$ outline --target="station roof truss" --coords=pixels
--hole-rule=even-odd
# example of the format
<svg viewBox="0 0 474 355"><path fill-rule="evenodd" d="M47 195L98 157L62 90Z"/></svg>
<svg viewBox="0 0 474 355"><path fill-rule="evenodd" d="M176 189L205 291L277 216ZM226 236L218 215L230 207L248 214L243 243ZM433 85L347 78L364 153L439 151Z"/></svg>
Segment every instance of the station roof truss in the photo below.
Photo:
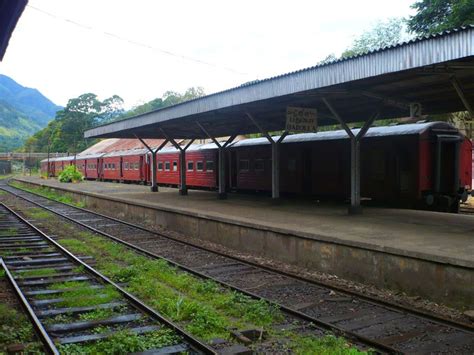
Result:
<svg viewBox="0 0 474 355"><path fill-rule="evenodd" d="M474 25L420 38L360 55L266 79L252 82L224 91L91 129L85 132L85 137L112 138L161 138L200 139L208 136L196 122L214 137L260 132L247 114L251 114L262 128L268 132L284 130L286 121L286 110L287 106L314 108L318 109L318 123L322 126L338 123L322 99L327 100L345 123L364 122L377 112L380 118L409 117L409 103L421 103L423 114L431 115L465 110L474 103Z"/></svg>

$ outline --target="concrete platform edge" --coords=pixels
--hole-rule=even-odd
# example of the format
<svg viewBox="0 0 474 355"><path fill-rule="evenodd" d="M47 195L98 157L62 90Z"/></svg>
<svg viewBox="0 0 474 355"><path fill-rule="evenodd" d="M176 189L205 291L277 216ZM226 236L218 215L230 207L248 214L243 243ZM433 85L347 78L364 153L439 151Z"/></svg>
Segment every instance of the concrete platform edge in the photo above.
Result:
<svg viewBox="0 0 474 355"><path fill-rule="evenodd" d="M371 251L372 250L397 256L401 256L460 267L464 267L470 269L474 269L474 264L467 261L435 255L409 251L401 249L380 246L375 244L364 243L353 241L342 240L331 236L327 236L319 234L314 234L296 231L254 223L237 219L232 219L215 214L205 214L184 208L174 208L157 203L153 204L145 201L139 202L135 200L116 197L104 196L100 194L91 192L68 189L67 186L61 188L44 184L39 184L19 178L14 178L14 180L29 184L34 184L70 193L89 196L106 200L158 210L209 220L213 220L223 223L265 231L269 231L310 240L314 240L333 244L353 247Z"/></svg>
<svg viewBox="0 0 474 355"><path fill-rule="evenodd" d="M300 266L308 269L331 274L347 279L395 291L400 291L410 295L423 297L432 301L461 309L472 307L474 303L474 268L443 261L433 260L419 256L412 256L397 250L390 251L385 248L376 248L345 243L329 238L312 235L308 236L279 228L269 228L218 216L211 216L179 208L166 207L134 200L124 199L117 197L105 197L98 193L80 191L24 180L16 179L30 185L41 185L68 194L77 201L83 201L89 209L131 222L147 226L154 225L189 236L223 245L234 250L251 253L279 261Z"/></svg>

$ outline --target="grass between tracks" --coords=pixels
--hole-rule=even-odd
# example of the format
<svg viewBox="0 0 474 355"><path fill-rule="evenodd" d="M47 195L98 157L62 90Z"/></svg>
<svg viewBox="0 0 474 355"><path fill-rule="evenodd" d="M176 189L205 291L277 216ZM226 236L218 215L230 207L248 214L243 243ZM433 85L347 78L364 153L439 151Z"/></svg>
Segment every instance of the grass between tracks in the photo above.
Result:
<svg viewBox="0 0 474 355"><path fill-rule="evenodd" d="M181 271L164 261L144 257L119 244L88 232L80 231L73 224L60 222L49 211L39 217L37 208L23 210L29 216L41 221L43 226L61 236L68 236L59 240L60 244L75 254L91 256L96 260L95 268L116 282L125 283L128 290L165 316L179 324L192 334L206 341L216 338L231 339L230 330L257 329L268 332L270 338L277 340L279 350L303 354L360 354L358 350L349 346L344 339L328 335L323 337L303 336L291 330L275 330L273 326L285 323L284 315L273 304L260 300L254 300L243 294L222 288L219 284L209 280L203 280ZM113 310L99 310L82 315L94 320L112 316ZM63 293L71 300L68 304L72 306L77 297ZM71 287L71 283L60 285L53 285L56 289L60 287L67 288ZM48 197L55 199L55 193L50 191ZM29 188L28 191L36 193L37 188ZM63 349L74 352L74 348L67 347ZM97 295L92 297L91 302L95 302ZM129 339L127 335L122 339Z"/></svg>
<svg viewBox="0 0 474 355"><path fill-rule="evenodd" d="M56 201L82 208L86 205L82 202L78 202L76 201L66 193L59 193L47 187L41 186L31 186L18 181L11 181L9 184L14 187L30 192L37 194L44 197L52 199Z"/></svg>
<svg viewBox="0 0 474 355"><path fill-rule="evenodd" d="M34 353L41 353L41 344L36 341L32 325L24 314L16 310L11 304L3 303L0 298L0 354L6 354L9 347L15 344L23 344L25 347L23 353L33 354ZM3 270L0 273L0 279L5 286L6 282ZM6 290L1 290L2 292L6 292Z"/></svg>

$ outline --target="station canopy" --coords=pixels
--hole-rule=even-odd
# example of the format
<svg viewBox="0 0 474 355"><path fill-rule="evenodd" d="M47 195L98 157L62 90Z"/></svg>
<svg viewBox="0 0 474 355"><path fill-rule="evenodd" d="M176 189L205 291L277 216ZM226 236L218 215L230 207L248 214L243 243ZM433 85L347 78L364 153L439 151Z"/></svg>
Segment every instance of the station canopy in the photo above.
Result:
<svg viewBox="0 0 474 355"><path fill-rule="evenodd" d="M224 91L91 129L85 132L85 138L165 138L163 131L171 138L208 138L196 122L200 123L208 133L217 137L260 132L247 114L251 114L263 130L271 132L285 129L287 107L317 108L319 125L330 125L338 122L323 100L327 100L341 118L347 123L364 122L379 111L379 118L394 118L410 116L409 103L420 103L424 114L429 115L467 110L474 102L474 25L458 29L416 39L394 46L388 47L361 55L262 80L252 82Z"/></svg>
<svg viewBox="0 0 474 355"><path fill-rule="evenodd" d="M27 0L17 0L13 1L9 0L0 0L0 62L4 56L12 33L27 3Z"/></svg>

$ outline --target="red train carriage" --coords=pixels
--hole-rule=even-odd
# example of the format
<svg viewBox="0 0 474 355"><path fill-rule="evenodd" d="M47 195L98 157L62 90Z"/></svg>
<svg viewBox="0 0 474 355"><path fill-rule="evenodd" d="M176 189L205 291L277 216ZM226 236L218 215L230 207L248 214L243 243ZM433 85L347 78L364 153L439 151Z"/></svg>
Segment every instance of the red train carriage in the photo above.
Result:
<svg viewBox="0 0 474 355"><path fill-rule="evenodd" d="M85 179L91 180L95 180L99 179L100 172L101 166L101 157L103 156L103 152L99 154L92 154L81 157L81 159L84 159L85 163L85 171L84 175Z"/></svg>
<svg viewBox="0 0 474 355"><path fill-rule="evenodd" d="M148 170L147 166L148 158L146 149L133 149L126 151L117 151L105 154L100 158L100 166L102 170L99 175L102 180L114 180L124 182L148 182Z"/></svg>
<svg viewBox="0 0 474 355"><path fill-rule="evenodd" d="M46 175L49 171L49 177L55 176L54 175L54 166L55 164L54 159L56 158L50 158L49 161L49 170L48 167L48 159L45 159L40 162L40 167L42 175Z"/></svg>
<svg viewBox="0 0 474 355"><path fill-rule="evenodd" d="M77 170L86 178L87 173L86 168L86 159L78 155L79 156L76 156L75 162Z"/></svg>
<svg viewBox="0 0 474 355"><path fill-rule="evenodd" d="M193 187L214 189L217 185L217 148L214 143L199 145L200 144L191 145L186 152L186 186ZM157 153L157 165L158 183L161 185L175 186L179 185L179 173L181 168L179 160L179 153L177 149L173 147L166 147Z"/></svg>
<svg viewBox="0 0 474 355"><path fill-rule="evenodd" d="M467 198L467 192L473 187L472 172L474 165L474 155L471 142L452 126L442 122L433 122L371 128L361 142L361 189L363 197L395 205L406 205L424 208L456 211L460 200ZM298 134L287 136L282 143L280 153L280 189L282 193L288 193L345 199L350 195L350 143L345 131L332 131L313 134ZM256 138L233 143L228 150L228 159L226 169L228 185L235 190L271 191L271 146L265 138ZM78 156L76 161L80 169L88 179L100 178L106 180L133 182L150 182L150 155L144 148L85 157ZM214 144L191 145L186 152L186 174L188 187L214 189L217 185L218 152ZM159 185L177 186L179 182L179 152L173 147L166 147L157 154L157 175ZM51 171L56 175L68 164L72 163L73 157L51 159ZM41 167L45 173L47 165L43 159Z"/></svg>
<svg viewBox="0 0 474 355"><path fill-rule="evenodd" d="M122 177L121 166L121 159L122 161L121 154L124 152L111 152L113 153L108 153L103 156L100 160L100 167L101 171L99 176L101 180L112 181L120 181Z"/></svg>
<svg viewBox="0 0 474 355"><path fill-rule="evenodd" d="M74 158L73 156L69 156L67 157L63 157L55 158L54 165L54 176L58 176L67 166L74 164Z"/></svg>
<svg viewBox="0 0 474 355"><path fill-rule="evenodd" d="M471 184L472 170L466 159L472 147L471 143L452 126L441 122L433 122L371 128L361 143L361 189L363 197L399 205L408 205L445 210L456 210L460 199L466 197L466 192ZM281 192L341 198L347 198L350 193L350 149L349 140L344 130L311 134L300 134L287 136L281 145L280 168ZM243 140L231 145L231 185L238 190L271 190L271 146L265 138Z"/></svg>
<svg viewBox="0 0 474 355"><path fill-rule="evenodd" d="M472 141L471 140L472 150L472 171L473 175L472 177L471 190L472 188L474 192L474 145Z"/></svg>
<svg viewBox="0 0 474 355"><path fill-rule="evenodd" d="M122 152L121 156L122 176L121 180L125 182L148 182L148 172L149 170L147 166L149 159L147 155L147 150L143 149L134 149L126 152Z"/></svg>

